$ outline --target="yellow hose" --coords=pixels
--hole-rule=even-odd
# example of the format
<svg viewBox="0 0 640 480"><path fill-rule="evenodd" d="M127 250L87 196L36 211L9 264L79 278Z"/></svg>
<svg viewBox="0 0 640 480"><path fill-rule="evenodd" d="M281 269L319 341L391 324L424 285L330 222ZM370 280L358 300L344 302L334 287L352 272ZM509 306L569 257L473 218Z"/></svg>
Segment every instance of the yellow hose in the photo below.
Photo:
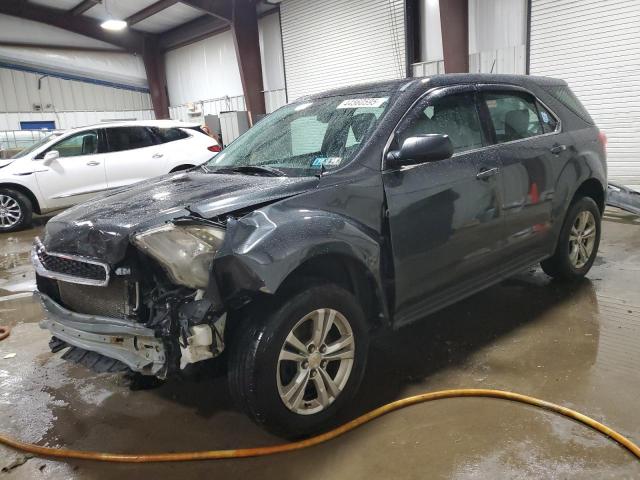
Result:
<svg viewBox="0 0 640 480"><path fill-rule="evenodd" d="M6 327L0 326L0 341L1 341L8 337L10 334L11 329L8 327Z"/></svg>
<svg viewBox="0 0 640 480"><path fill-rule="evenodd" d="M19 441L0 434L0 443L18 450L40 456L56 458L91 460L108 462L131 463L168 462L238 458L263 456L309 448L333 439L386 414L416 404L447 398L472 397L482 397L503 399L527 404L555 412L575 420L596 430L618 443L640 459L640 447L622 435L608 427L580 413L562 406L532 397L511 392L486 389L454 389L421 394L392 402L371 411L328 432L304 440L273 446L228 450L216 450L175 453L129 454L105 453L44 447Z"/></svg>

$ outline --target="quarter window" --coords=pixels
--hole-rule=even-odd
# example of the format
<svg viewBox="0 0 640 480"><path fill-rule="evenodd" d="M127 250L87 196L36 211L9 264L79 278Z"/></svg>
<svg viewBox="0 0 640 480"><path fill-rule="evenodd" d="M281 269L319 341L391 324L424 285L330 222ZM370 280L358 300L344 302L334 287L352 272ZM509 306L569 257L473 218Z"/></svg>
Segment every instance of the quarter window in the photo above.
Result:
<svg viewBox="0 0 640 480"><path fill-rule="evenodd" d="M484 95L487 108L495 130L497 143L503 143L527 138L542 134L543 130L535 103L533 99L530 95L524 95L505 93L488 93Z"/></svg>
<svg viewBox="0 0 640 480"><path fill-rule="evenodd" d="M418 110L413 114L406 128L402 129L399 138L399 146L409 137L427 134L447 134L452 142L456 153L479 148L483 146L483 134L473 94L453 94L418 106Z"/></svg>
<svg viewBox="0 0 640 480"><path fill-rule="evenodd" d="M187 138L190 136L187 133L177 128L160 128L153 127L151 130L161 143L166 143Z"/></svg>
<svg viewBox="0 0 640 480"><path fill-rule="evenodd" d="M155 143L153 136L149 129L145 127L117 127L107 129L107 139L109 146L109 151L114 152L123 151L147 147L154 145Z"/></svg>
<svg viewBox="0 0 640 480"><path fill-rule="evenodd" d="M50 148L49 151L54 150L59 152L60 157L70 157L86 155L90 155L98 153L98 145L99 143L97 130L90 130L81 132L66 138L62 140Z"/></svg>
<svg viewBox="0 0 640 480"><path fill-rule="evenodd" d="M537 105L540 116L540 121L541 121L544 133L551 133L556 131L558 122L555 117L551 112L538 102L537 101Z"/></svg>

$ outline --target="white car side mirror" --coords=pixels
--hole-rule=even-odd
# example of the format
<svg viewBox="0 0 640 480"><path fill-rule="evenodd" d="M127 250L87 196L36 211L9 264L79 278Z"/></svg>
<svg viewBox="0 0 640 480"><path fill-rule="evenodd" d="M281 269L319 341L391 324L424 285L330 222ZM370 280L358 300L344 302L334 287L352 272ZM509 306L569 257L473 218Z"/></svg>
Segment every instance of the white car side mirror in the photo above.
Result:
<svg viewBox="0 0 640 480"><path fill-rule="evenodd" d="M53 161L59 158L59 152L55 150L51 150L44 155L43 162L46 166L47 165L51 164Z"/></svg>

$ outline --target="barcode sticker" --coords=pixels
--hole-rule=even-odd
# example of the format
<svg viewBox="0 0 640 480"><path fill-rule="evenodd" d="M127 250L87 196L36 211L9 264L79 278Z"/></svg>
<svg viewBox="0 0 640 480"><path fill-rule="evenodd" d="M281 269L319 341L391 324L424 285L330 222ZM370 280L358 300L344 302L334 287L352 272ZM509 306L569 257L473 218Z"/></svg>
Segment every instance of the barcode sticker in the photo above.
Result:
<svg viewBox="0 0 640 480"><path fill-rule="evenodd" d="M339 104L336 108L338 109L359 108L364 108L368 107L375 108L379 107L387 101L388 97L382 98L361 98L345 100Z"/></svg>

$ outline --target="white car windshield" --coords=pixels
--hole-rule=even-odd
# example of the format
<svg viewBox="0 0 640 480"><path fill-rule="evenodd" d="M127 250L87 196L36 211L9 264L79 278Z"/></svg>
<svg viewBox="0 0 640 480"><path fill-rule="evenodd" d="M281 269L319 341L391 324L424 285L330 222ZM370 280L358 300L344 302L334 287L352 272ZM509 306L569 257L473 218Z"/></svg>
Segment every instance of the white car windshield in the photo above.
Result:
<svg viewBox="0 0 640 480"><path fill-rule="evenodd" d="M383 93L370 93L357 95L328 97L290 104L267 116L205 165L206 170L216 172L234 171L258 174L262 173L286 176L310 176L345 165L353 158L369 138L388 107L388 97Z"/></svg>
<svg viewBox="0 0 640 480"><path fill-rule="evenodd" d="M62 133L53 133L46 136L40 140L28 147L22 150L11 157L13 159L21 158L28 155L55 138L59 137Z"/></svg>

